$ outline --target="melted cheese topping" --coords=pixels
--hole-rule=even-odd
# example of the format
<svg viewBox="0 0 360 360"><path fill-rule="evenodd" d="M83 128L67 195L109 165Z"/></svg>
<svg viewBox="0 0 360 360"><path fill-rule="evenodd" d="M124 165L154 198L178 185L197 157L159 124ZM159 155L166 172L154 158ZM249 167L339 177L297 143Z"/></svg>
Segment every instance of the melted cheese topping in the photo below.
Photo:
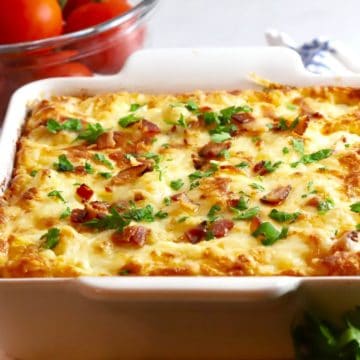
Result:
<svg viewBox="0 0 360 360"><path fill-rule="evenodd" d="M108 94L91 97L57 97L34 104L19 144L16 165L11 183L0 205L0 274L4 277L106 275L306 275L360 274L358 225L360 221L359 213L350 210L350 206L360 200L360 115L358 90L335 88L290 88L277 86L260 91L196 93L182 95ZM104 217L111 218L110 207L121 214L132 209L142 209L150 205L150 217L127 216L125 227L98 225ZM245 115L226 119L233 129L219 128L207 113L217 113L228 107L240 107L232 112ZM287 228L287 235L279 236L269 246L264 235L255 236L260 223L269 222L276 231ZM90 124L101 123L105 145L96 137L94 142L78 139L78 135ZM83 130L60 129L49 131L49 118L61 125L69 119L79 119ZM263 199L275 189L291 186L289 194L278 203L268 204ZM272 209L292 214L298 212L296 219L282 223L268 216ZM148 168L124 181L120 172L147 163ZM72 171L61 171L55 165L63 154L72 165ZM81 184L85 184L94 192L89 200L84 199L76 192ZM259 213L251 219L233 219L256 206ZM133 113L134 123L123 129L117 121ZM156 125L160 133L146 132L142 118ZM215 155L205 154L204 146L214 139L223 151L216 151L214 143L209 144ZM105 213L89 212L95 201L106 207ZM231 209L241 197L247 204L237 211ZM143 234L131 235L126 231L130 227L143 230ZM328 156L319 159L312 154L329 149ZM49 238L49 229L58 229L53 244ZM95 158L95 154L103 154L112 165ZM230 220L231 226L224 230L222 219ZM98 228L89 227L87 221L95 220ZM216 233L214 223L222 227L223 233ZM207 214L215 204L214 218ZM211 138L211 130L222 134ZM303 160L309 154L312 161ZM83 218L76 217L77 210Z"/></svg>

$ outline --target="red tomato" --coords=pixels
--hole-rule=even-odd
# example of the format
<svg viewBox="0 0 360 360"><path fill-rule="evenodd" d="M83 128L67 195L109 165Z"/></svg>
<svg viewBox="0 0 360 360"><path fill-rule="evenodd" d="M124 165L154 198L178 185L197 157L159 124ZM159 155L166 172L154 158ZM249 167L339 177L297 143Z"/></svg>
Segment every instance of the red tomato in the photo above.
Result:
<svg viewBox="0 0 360 360"><path fill-rule="evenodd" d="M60 6L56 0L0 0L0 44L6 44L37 40L60 35L62 31L62 14Z"/></svg>
<svg viewBox="0 0 360 360"><path fill-rule="evenodd" d="M44 68L38 72L39 78L59 77L82 76L92 76L93 74L89 68L81 63L77 62L69 62L71 63L66 63L48 67Z"/></svg>
<svg viewBox="0 0 360 360"><path fill-rule="evenodd" d="M63 9L63 13L65 20L73 10L81 6L95 1L91 0L68 0L66 3L65 7Z"/></svg>

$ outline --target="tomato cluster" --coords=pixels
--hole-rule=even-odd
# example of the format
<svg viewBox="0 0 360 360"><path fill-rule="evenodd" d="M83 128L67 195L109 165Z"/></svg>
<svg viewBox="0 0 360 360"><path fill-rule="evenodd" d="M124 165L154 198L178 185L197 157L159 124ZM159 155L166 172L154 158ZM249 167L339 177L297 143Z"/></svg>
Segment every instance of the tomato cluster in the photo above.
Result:
<svg viewBox="0 0 360 360"><path fill-rule="evenodd" d="M119 71L130 54L142 46L144 39L144 28L137 26L137 19L133 17L125 23L110 30L82 38L74 37L69 41L55 41L52 46L27 46L28 50L20 52L16 48L0 55L0 125L10 94L20 86L31 81L50 77L77 76L91 76L95 73L104 74L113 74ZM9 45L36 41L56 37L63 34L67 34L91 27L110 20L130 10L132 6L125 0L0 0L0 45Z"/></svg>
<svg viewBox="0 0 360 360"><path fill-rule="evenodd" d="M18 43L39 40L77 31L105 22L130 10L131 6L124 0L0 0L0 45ZM123 32L131 24L127 24L115 30L111 31L92 41L91 55L82 58L81 63L73 60L64 63L68 50L62 53L58 51L51 55L51 66L47 66L47 61L43 64L43 68L38 73L38 78L61 76L91 76L93 72L108 74L119 71L127 57L130 53L139 48L143 41L143 29L130 32L124 37ZM79 45L70 50L77 52L83 52Z"/></svg>

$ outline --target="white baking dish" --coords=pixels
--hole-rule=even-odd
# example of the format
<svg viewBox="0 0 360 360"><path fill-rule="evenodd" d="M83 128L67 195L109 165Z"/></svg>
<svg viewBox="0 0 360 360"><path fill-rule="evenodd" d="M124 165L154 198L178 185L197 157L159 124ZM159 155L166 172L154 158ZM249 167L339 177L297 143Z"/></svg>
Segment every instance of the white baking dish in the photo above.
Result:
<svg viewBox="0 0 360 360"><path fill-rule="evenodd" d="M0 347L13 357L23 359L286 359L293 357L290 333L290 327L295 315L309 307L317 309L323 315L332 317L360 303L360 277L307 278L286 277L248 278L158 277L148 278L119 277L115 278L41 279L0 279ZM323 84L360 86L360 76L342 77L318 77L306 72L295 52L281 48L229 48L225 49L177 49L141 51L132 56L121 73L116 76L89 79L75 78L44 80L27 85L17 91L11 100L0 138L0 183L4 189L11 174L17 139L26 114L26 105L30 100L55 94L96 93L123 90L147 92L179 92L195 90L234 89L254 87L248 76L253 73L273 81L302 86Z"/></svg>

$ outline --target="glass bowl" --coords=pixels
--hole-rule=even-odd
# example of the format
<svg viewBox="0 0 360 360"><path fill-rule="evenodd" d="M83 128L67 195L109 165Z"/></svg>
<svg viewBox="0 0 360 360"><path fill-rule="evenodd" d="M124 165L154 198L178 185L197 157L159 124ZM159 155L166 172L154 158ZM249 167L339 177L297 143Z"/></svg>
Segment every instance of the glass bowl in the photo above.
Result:
<svg viewBox="0 0 360 360"><path fill-rule="evenodd" d="M129 55L143 46L146 35L146 20L159 0L128 1L133 6L131 10L121 15L99 25L75 32L51 38L28 42L5 45L0 45L0 125L9 99L14 90L31 81L52 77L67 76L91 76L95 74L115 74L121 69Z"/></svg>

